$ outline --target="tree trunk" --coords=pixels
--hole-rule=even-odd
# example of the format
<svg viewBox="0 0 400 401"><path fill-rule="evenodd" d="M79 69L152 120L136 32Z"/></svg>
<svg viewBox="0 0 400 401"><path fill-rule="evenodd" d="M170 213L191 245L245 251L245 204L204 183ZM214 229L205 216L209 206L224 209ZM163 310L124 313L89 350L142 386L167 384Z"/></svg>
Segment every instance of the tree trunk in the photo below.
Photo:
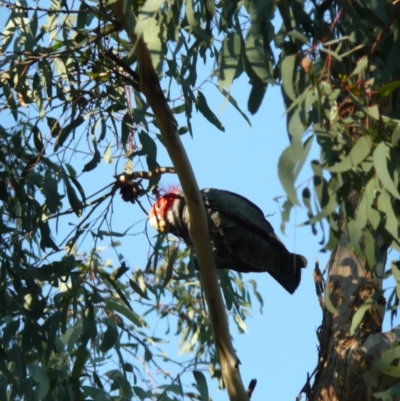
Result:
<svg viewBox="0 0 400 401"><path fill-rule="evenodd" d="M329 278L325 291L337 313L331 313L323 303L323 321L317 332L319 343L318 363L315 372L315 379L313 385L306 385L305 390L308 401L358 401L371 400L373 392L385 390L382 385L381 375L373 366L379 358L377 358L385 348L383 339L385 335L381 334L385 300L379 294L381 290L381 279L386 259L386 251L381 252L381 259L373 272L365 269L365 261L356 256L348 247L349 240L347 233L343 232L329 262ZM364 315L353 336L350 333L353 317L362 304L374 295L377 299Z"/></svg>

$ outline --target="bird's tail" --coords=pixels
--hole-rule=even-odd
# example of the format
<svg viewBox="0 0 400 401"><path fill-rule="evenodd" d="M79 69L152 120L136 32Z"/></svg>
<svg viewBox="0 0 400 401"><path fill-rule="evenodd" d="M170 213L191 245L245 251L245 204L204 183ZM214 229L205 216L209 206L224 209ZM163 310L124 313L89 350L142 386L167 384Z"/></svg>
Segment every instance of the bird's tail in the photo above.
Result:
<svg viewBox="0 0 400 401"><path fill-rule="evenodd" d="M299 285L301 280L301 269L307 267L307 261L305 257L299 254L287 253L287 256L282 260L281 260L279 272L268 272L292 295Z"/></svg>

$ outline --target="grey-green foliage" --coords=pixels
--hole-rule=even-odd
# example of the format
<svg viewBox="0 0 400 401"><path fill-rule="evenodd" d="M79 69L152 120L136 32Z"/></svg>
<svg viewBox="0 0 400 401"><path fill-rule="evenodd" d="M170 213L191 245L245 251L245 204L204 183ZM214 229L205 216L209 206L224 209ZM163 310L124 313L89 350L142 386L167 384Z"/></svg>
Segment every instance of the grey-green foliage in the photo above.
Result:
<svg viewBox="0 0 400 401"><path fill-rule="evenodd" d="M138 88L135 55L106 3L57 1L35 3L22 0L1 9L9 15L1 34L0 61L0 108L4 114L8 109L15 123L1 122L0 135L1 331L0 398L71 399L148 398L162 392L164 399L178 399L184 392L179 375L148 391L141 388L142 362L156 367L163 341L146 333L146 314L135 312L136 306L157 312L163 320L175 315L182 348L193 351L193 357L180 372L192 371L201 399L208 396L199 369L206 360L216 367L211 332L204 310L199 284L186 253L159 238L147 265L132 273L121 254L115 267L102 259L96 242L108 237L114 249L125 233L115 233L110 225L116 193L111 171L107 186L101 194L87 194L82 182L84 175L95 175L102 163L109 164L116 174L138 170L137 166L158 167L157 150L162 144L152 112ZM282 214L282 230L293 206L305 204L313 233L321 233L323 218L329 223L329 237L321 239L325 249L333 249L340 231L347 226L352 248L366 259L367 266L373 268L384 246L400 249L399 231L399 91L399 4L369 0L331 1L309 4L302 0L178 1L135 1L131 3L138 17L137 33L143 34L166 95L176 116L183 113L187 123L178 132L194 134L191 119L195 109L220 130L225 129L208 105L202 89L208 84L228 100L250 124L249 120L229 91L235 79L245 73L249 82L248 110L254 114L260 107L269 84L281 84L290 144L281 154L278 174L287 195ZM226 302L240 329L251 304L250 292L262 303L254 282L245 284L240 276L222 271L220 278ZM322 155L311 163L313 178L304 188L295 185L311 146L316 140ZM58 227L67 227L72 214L82 217L65 238L59 238ZM398 289L389 297L388 308L395 312L398 304ZM139 195L144 196L158 183L159 177L144 185ZM203 64L214 67L205 81L199 72ZM90 235L93 240L93 250L81 249L82 241ZM102 368L112 354L117 368L106 371ZM348 199L352 193L359 194L358 209ZM279 29L271 23L276 14L280 17ZM384 238L383 245L377 246L376 237ZM164 305L162 299L175 300Z"/></svg>
<svg viewBox="0 0 400 401"><path fill-rule="evenodd" d="M153 114L138 88L137 75L125 66L135 69L135 56L106 3L28 2L23 0L1 9L9 14L2 35L0 69L0 106L3 113L11 112L0 128L0 258L1 262L0 305L0 398L12 400L141 399L208 399L204 371L210 370L215 378L220 379L210 325L197 275L189 262L189 254L161 237L157 240L146 266L133 270L118 251L116 261L105 260L99 243L109 239L109 247L117 250L119 241L125 234L112 230L113 209L122 200L116 193L114 174L131 173L140 165L151 170L158 167L157 150L161 144ZM142 31L169 97L179 87L185 98L173 108L175 113L186 112L187 125L180 128L179 133L192 132L191 119L193 107L220 130L224 129L198 86L196 68L197 59L217 58L218 48L214 46L213 36L215 11L213 2L188 4L179 1L170 3L154 2L133 4L138 16L138 32ZM251 293L263 304L255 282L245 283L240 275L221 272L221 283L229 312L242 331L251 306ZM175 365L179 373L172 375L165 369L169 360L162 331L157 337L147 321L154 321L154 314L168 326L167 332L175 335L181 351L187 358ZM92 175L95 181L102 163L110 166L108 179L103 177L103 191L97 194L87 193L84 183L85 175ZM247 117L224 87L217 87L249 122ZM141 197L158 183L159 176L140 189ZM182 386L181 379L186 373L195 387L192 391ZM154 383L153 370L158 370L159 384ZM84 249L91 238L92 249Z"/></svg>
<svg viewBox="0 0 400 401"><path fill-rule="evenodd" d="M321 151L320 160L312 161L315 202L305 204L309 211L308 224L315 224L323 219L327 219L330 227L330 237L324 249L333 250L340 231L347 227L350 238L350 245L357 254L364 257L369 268L373 268L383 249L390 247L400 251L398 220L400 153L397 139L400 131L399 86L399 68L395 61L397 53L400 49L399 30L395 22L398 15L398 6L383 2L357 1L345 6L344 2L326 2L326 13L330 13L332 20L324 22L317 18L322 4L310 14L293 12L285 2L280 3L280 12L287 16L281 29L291 40L281 42L281 71L283 95L287 107L288 127L291 143L282 155L280 176L287 193L289 203L284 212L289 213L291 206L299 203L295 186L298 171L308 152L308 142L313 139L317 141ZM379 247L376 242L378 235L385 240ZM290 163L285 163L286 152L290 153ZM355 193L358 200L350 202ZM342 214L339 219L339 206Z"/></svg>
<svg viewBox="0 0 400 401"><path fill-rule="evenodd" d="M349 236L349 246L365 263L366 268L373 269L389 247L400 252L399 220L400 216L399 201L400 148L398 139L400 134L400 72L398 55L400 50L399 4L364 0L351 2L341 1L326 1L306 11L304 1L285 1L276 3L284 23L275 37L275 43L280 50L276 73L280 79L287 115L287 126L290 144L282 153L279 164L279 175L287 196L282 213L283 229L293 206L301 204L297 193L301 188L303 203L309 214L305 224L311 225L313 233L322 232L323 250L333 250L341 233L345 230ZM296 180L308 154L311 141L317 141L320 151L319 160L312 160L313 179L299 188ZM395 263L384 277L394 276L397 285L389 290L387 309L393 316L398 312L400 283ZM354 334L366 310L375 305L382 293L378 291L362 305L354 316L350 335ZM387 368L397 357L387 355L381 370L390 376L399 377L399 366ZM385 400L397 399L400 393L397 385L374 396ZM325 238L322 220L329 224L329 237Z"/></svg>

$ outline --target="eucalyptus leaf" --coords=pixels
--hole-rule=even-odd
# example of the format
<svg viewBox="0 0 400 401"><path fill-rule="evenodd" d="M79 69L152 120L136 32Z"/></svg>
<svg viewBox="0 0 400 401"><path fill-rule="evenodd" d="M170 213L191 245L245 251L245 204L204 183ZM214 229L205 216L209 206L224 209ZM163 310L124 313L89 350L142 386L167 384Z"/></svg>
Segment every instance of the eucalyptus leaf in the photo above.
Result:
<svg viewBox="0 0 400 401"><path fill-rule="evenodd" d="M206 119L220 130L224 132L225 130L224 126L222 124L213 112L208 105L206 98L203 93L199 90L197 95L196 104L196 105L198 109L203 115Z"/></svg>
<svg viewBox="0 0 400 401"><path fill-rule="evenodd" d="M38 385L39 386L39 390L38 394L39 400L43 400L47 395L49 393L50 387L50 381L47 373L43 367L42 366L32 363L28 365L29 370L32 376L32 377Z"/></svg>
<svg viewBox="0 0 400 401"><path fill-rule="evenodd" d="M398 199L400 199L400 195L389 172L388 167L388 162L391 162L390 158L389 147L385 142L380 142L376 148L373 154L373 160L376 173L385 188L389 192Z"/></svg>
<svg viewBox="0 0 400 401"><path fill-rule="evenodd" d="M225 89L228 91L233 81L240 73L240 65L242 62L242 49L243 41L240 35L236 34L238 33L231 32L224 38L218 60L218 87L221 91Z"/></svg>
<svg viewBox="0 0 400 401"><path fill-rule="evenodd" d="M200 395L200 400L203 401L208 401L209 399L207 382L203 373L197 370L193 371L193 375L196 381L197 387L199 391Z"/></svg>
<svg viewBox="0 0 400 401"><path fill-rule="evenodd" d="M88 172L96 168L99 163L101 160L101 156L99 151L98 150L96 141L94 138L93 142L94 150L94 154L92 158L89 162L84 165L83 172Z"/></svg>
<svg viewBox="0 0 400 401"><path fill-rule="evenodd" d="M370 153L371 149L371 140L368 135L364 135L358 139L347 156L346 156L337 164L326 169L334 173L344 172L354 168L354 167L358 166L361 162L365 160Z"/></svg>
<svg viewBox="0 0 400 401"><path fill-rule="evenodd" d="M138 316L135 312L130 309L129 309L124 305L116 301L111 300L107 300L106 302L107 308L111 311L116 312L121 314L130 320L135 326L140 327L144 327L148 326L144 323L143 319Z"/></svg>
<svg viewBox="0 0 400 401"><path fill-rule="evenodd" d="M352 321L350 329L350 335L352 336L354 335L357 328L361 322L366 312L372 307L376 304L376 302L373 298L369 298L360 306L354 315L352 319Z"/></svg>

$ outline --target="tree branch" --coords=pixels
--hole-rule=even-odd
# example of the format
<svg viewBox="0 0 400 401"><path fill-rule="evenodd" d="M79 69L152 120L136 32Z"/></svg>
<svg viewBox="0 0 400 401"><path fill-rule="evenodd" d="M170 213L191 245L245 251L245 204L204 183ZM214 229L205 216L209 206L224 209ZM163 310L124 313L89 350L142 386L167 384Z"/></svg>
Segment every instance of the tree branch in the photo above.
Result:
<svg viewBox="0 0 400 401"><path fill-rule="evenodd" d="M218 282L217 273L209 236L205 209L193 171L177 130L177 123L161 89L158 78L153 66L149 52L143 38L135 35L134 28L137 20L131 9L124 10L124 0L118 0L109 4L114 13L133 43L138 61L140 90L146 97L155 115L165 145L178 176L183 190L190 217L190 235L196 254L200 268L200 278L208 307L223 379L231 401L243 401L249 399L240 377L239 368L239 362L232 345L225 307Z"/></svg>

